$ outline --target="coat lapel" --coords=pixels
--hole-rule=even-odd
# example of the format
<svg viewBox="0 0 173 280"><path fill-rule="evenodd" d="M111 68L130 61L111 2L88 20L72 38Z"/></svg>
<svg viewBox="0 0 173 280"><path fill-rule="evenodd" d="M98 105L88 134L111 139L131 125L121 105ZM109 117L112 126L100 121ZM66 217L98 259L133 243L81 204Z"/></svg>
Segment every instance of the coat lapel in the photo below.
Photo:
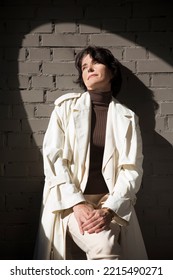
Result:
<svg viewBox="0 0 173 280"><path fill-rule="evenodd" d="M83 93L81 97L80 102L77 102L73 110L73 116L74 120L75 130L77 141L78 152L79 156L79 160L81 164L82 169L84 170L88 148L88 145L90 141L90 132L91 112L91 103L89 94L86 92L84 93Z"/></svg>
<svg viewBox="0 0 173 280"><path fill-rule="evenodd" d="M105 147L103 161L102 169L104 172L104 169L107 163L112 156L115 150L116 149L117 149L119 153L119 158L123 153L126 135L129 127L131 116L129 113L127 115L127 111L121 106L119 106L119 103L114 99L113 99L109 106L108 114L107 119L106 136L105 143Z"/></svg>

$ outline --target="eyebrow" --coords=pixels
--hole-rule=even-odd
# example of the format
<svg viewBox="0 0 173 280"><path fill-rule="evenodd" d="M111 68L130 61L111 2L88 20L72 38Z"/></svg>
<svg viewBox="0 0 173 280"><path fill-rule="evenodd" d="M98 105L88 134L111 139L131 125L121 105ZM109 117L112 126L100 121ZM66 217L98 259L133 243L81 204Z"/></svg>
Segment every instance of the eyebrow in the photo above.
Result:
<svg viewBox="0 0 173 280"><path fill-rule="evenodd" d="M85 63L81 65L81 69L82 68L88 64L86 63Z"/></svg>

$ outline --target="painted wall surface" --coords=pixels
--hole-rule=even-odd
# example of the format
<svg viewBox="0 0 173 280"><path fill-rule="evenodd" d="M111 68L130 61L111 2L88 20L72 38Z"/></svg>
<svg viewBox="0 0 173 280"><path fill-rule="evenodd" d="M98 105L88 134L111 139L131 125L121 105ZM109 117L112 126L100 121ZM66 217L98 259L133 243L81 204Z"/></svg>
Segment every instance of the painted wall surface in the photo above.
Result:
<svg viewBox="0 0 173 280"><path fill-rule="evenodd" d="M173 109L173 2L168 0L83 0L60 1L54 0L14 0L0 1L0 259L32 259L34 245L38 223L41 199L44 181L42 161L42 142L55 99L65 93L80 90L74 82L77 76L74 64L75 54L89 43L109 48L122 64L123 86L118 99L136 112L139 116L144 148L144 175L136 206L137 213L150 259L172 259L173 243Z"/></svg>

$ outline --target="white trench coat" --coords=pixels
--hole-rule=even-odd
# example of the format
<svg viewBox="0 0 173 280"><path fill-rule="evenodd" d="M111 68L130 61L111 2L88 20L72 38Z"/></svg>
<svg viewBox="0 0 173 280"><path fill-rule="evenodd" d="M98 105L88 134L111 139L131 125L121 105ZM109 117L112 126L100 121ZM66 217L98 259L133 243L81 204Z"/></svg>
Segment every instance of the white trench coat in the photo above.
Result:
<svg viewBox="0 0 173 280"><path fill-rule="evenodd" d="M55 101L55 107L52 113L50 120L44 139L43 146L43 150L45 181L43 196L43 200L38 238L35 253L35 259L66 259L66 230L68 218L72 206L80 202L85 200L83 195L87 182L89 167L90 143L91 105L90 96L88 92L83 93L71 93L63 95ZM147 256L142 236L134 208L136 200L136 194L140 187L143 170L142 169L142 162L143 158L141 137L137 117L132 111L119 103L116 99L112 98L108 109L106 133L105 146L102 167L102 173L109 191L109 196L102 206L110 208L116 213L116 222L121 225L121 244L123 255L123 259L147 259Z"/></svg>

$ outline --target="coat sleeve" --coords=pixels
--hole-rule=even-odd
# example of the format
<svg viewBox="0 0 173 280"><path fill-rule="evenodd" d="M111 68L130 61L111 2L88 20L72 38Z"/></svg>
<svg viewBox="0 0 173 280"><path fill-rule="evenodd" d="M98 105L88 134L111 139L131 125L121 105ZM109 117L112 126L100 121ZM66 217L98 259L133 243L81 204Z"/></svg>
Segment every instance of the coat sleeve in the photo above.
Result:
<svg viewBox="0 0 173 280"><path fill-rule="evenodd" d="M128 225L131 215L132 211L132 207L133 207L136 201L136 194L140 188L143 171L142 165L143 161L142 146L142 142L140 130L138 122L138 117L134 115L131 123L131 127L128 132L129 135L126 136L126 141L124 149L122 154L119 159L118 171L117 173L116 182L114 186L113 191L108 197L107 200L103 203L102 207L107 207L111 209L115 212L115 220L121 225Z"/></svg>
<svg viewBox="0 0 173 280"><path fill-rule="evenodd" d="M60 116L57 106L56 106L51 115L47 130L44 137L43 146L43 160L44 164L45 184L43 196L43 204L45 204L48 198L51 205L52 212L60 211L69 208L78 203L85 200L81 191L81 190L76 187L73 183L71 179L70 173L68 169L67 160L63 158L63 153L66 134L65 131L65 127L63 119Z"/></svg>

